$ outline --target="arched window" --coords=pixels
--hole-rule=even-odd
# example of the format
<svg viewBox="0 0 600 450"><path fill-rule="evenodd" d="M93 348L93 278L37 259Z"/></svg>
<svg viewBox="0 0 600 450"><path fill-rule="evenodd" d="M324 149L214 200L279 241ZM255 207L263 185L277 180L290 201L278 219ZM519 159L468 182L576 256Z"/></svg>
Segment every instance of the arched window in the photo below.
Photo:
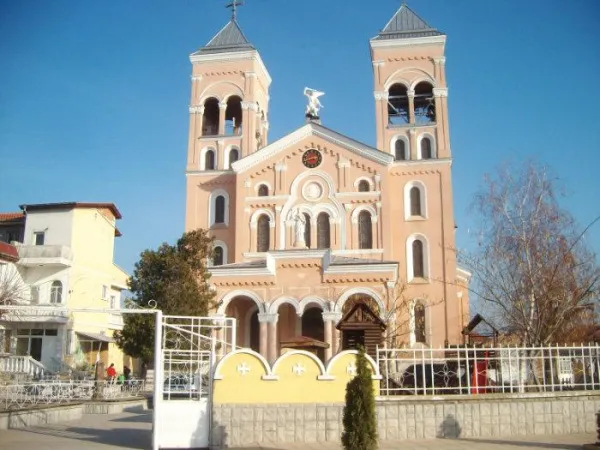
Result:
<svg viewBox="0 0 600 450"><path fill-rule="evenodd" d="M407 160L406 153L406 144L404 140L402 139L397 139L395 142L395 159L396 161Z"/></svg>
<svg viewBox="0 0 600 450"><path fill-rule="evenodd" d="M422 216L421 199L421 193L419 187L413 186L410 190L410 212L411 216Z"/></svg>
<svg viewBox="0 0 600 450"><path fill-rule="evenodd" d="M225 197L221 195L216 197L215 204L215 223L219 224L224 223L225 223Z"/></svg>
<svg viewBox="0 0 600 450"><path fill-rule="evenodd" d="M372 225L371 214L367 211L360 211L358 218L359 249L372 249Z"/></svg>
<svg viewBox="0 0 600 450"><path fill-rule="evenodd" d="M322 211L317 218L317 249L325 249L330 248L330 219L328 214Z"/></svg>
<svg viewBox="0 0 600 450"><path fill-rule="evenodd" d="M305 221L304 234L304 238L305 244L307 248L311 248L311 221L310 217L307 213L303 213L303 214Z"/></svg>
<svg viewBox="0 0 600 450"><path fill-rule="evenodd" d="M225 134L229 136L234 135L240 135L242 130L242 99L237 96L231 96L227 101L226 105L225 118Z"/></svg>
<svg viewBox="0 0 600 450"><path fill-rule="evenodd" d="M63 286L61 281L56 280L54 281L53 281L51 285L51 289L50 302L53 304L58 304L62 302L62 294Z"/></svg>
<svg viewBox="0 0 600 450"><path fill-rule="evenodd" d="M207 150L205 154L205 170L215 170L215 152L212 150Z"/></svg>
<svg viewBox="0 0 600 450"><path fill-rule="evenodd" d="M369 192L370 190L370 186L368 181L366 180L361 180L358 184L358 191L361 192Z"/></svg>
<svg viewBox="0 0 600 450"><path fill-rule="evenodd" d="M202 116L202 136L210 136L217 135L218 133L219 118L220 112L219 103L218 99L214 98L208 98L204 103L204 112Z"/></svg>
<svg viewBox="0 0 600 450"><path fill-rule="evenodd" d="M435 123L436 121L435 99L433 93L433 86L429 83L425 81L422 81L415 86L414 91L414 111L415 123L421 125Z"/></svg>
<svg viewBox="0 0 600 450"><path fill-rule="evenodd" d="M414 327L415 341L418 343L426 343L426 329L425 312L425 308L423 304L419 302L414 307L414 312L413 310L414 318Z"/></svg>
<svg viewBox="0 0 600 450"><path fill-rule="evenodd" d="M222 246L218 246L214 248L213 253L213 266L220 266L224 264L224 252Z"/></svg>
<svg viewBox="0 0 600 450"><path fill-rule="evenodd" d="M268 186L264 184L261 184L258 189L258 196L261 197L267 196L269 195Z"/></svg>
<svg viewBox="0 0 600 450"><path fill-rule="evenodd" d="M430 138L428 137L423 137L421 141L421 159L431 159L432 157L432 143Z"/></svg>
<svg viewBox="0 0 600 450"><path fill-rule="evenodd" d="M267 252L270 247L270 219L268 215L263 214L258 218L257 225L257 252Z"/></svg>
<svg viewBox="0 0 600 450"><path fill-rule="evenodd" d="M412 255L413 277L416 278L424 278L425 271L424 270L424 253L423 242L419 240L414 240L412 244Z"/></svg>
<svg viewBox="0 0 600 450"><path fill-rule="evenodd" d="M407 87L398 83L390 86L388 93L388 123L392 125L403 125L409 123L409 103Z"/></svg>
<svg viewBox="0 0 600 450"><path fill-rule="evenodd" d="M236 149L231 149L229 153L229 167L231 170L231 165L239 159L239 151Z"/></svg>

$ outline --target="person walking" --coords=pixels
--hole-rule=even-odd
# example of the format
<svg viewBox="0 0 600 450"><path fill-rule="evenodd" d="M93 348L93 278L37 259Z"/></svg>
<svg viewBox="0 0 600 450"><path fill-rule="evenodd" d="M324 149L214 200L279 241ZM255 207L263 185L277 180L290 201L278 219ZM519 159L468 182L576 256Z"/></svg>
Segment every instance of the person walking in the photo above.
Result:
<svg viewBox="0 0 600 450"><path fill-rule="evenodd" d="M109 382L114 383L117 373L113 363L111 363L109 367L108 367L106 371L107 373L107 377Z"/></svg>

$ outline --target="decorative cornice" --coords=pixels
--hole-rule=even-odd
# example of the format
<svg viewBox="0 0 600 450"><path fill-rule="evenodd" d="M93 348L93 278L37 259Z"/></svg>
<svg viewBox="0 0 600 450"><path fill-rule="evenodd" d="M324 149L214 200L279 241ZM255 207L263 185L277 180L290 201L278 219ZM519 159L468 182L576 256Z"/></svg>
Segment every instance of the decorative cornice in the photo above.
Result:
<svg viewBox="0 0 600 450"><path fill-rule="evenodd" d="M278 322L279 314L277 313L273 314L263 313L259 313L258 315L258 319L260 323L270 323L275 324Z"/></svg>
<svg viewBox="0 0 600 450"><path fill-rule="evenodd" d="M444 44L446 40L446 36L444 34L439 36L431 36L414 38L398 39L374 40L373 38L370 42L371 48L383 48L406 47L427 45L436 44Z"/></svg>
<svg viewBox="0 0 600 450"><path fill-rule="evenodd" d="M258 63L259 67L261 68L267 79L267 84L271 84L272 80L260 55L256 50L249 50L251 51L246 51L222 53L202 54L194 54L190 55L190 62L198 64L206 63L225 62L244 60L252 60Z"/></svg>
<svg viewBox="0 0 600 450"><path fill-rule="evenodd" d="M342 313L338 312L324 312L322 313L323 321L331 321L336 323L340 321L342 317Z"/></svg>
<svg viewBox="0 0 600 450"><path fill-rule="evenodd" d="M256 102L252 102L244 101L240 103L243 110L248 109L258 112L259 108Z"/></svg>
<svg viewBox="0 0 600 450"><path fill-rule="evenodd" d="M203 106L192 106L190 107L189 108L189 112L192 114L204 114L205 107Z"/></svg>

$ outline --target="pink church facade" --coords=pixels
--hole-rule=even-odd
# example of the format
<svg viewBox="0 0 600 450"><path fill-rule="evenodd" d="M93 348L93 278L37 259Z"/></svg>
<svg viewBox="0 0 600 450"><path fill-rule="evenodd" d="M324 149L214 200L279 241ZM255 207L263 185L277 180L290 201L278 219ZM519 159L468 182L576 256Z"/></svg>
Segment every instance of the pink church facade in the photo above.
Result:
<svg viewBox="0 0 600 450"><path fill-rule="evenodd" d="M308 118L301 127L273 142L269 142L269 86L272 80L257 50L248 42L235 19L228 23L207 45L190 56L193 70L187 169L186 231L204 227L214 238L215 253L210 270L218 304L214 315L237 318L237 345L254 349L272 361L291 343L311 340L323 343L321 356L327 360L338 351L364 341L358 318L348 316L351 306L365 302L387 328L378 345L436 346L462 343L461 331L468 321L468 273L456 266L450 148L444 50L446 36L423 21L404 4L370 43L374 82L376 142L375 148L323 126L317 118ZM353 323L351 327L341 326L345 320Z"/></svg>

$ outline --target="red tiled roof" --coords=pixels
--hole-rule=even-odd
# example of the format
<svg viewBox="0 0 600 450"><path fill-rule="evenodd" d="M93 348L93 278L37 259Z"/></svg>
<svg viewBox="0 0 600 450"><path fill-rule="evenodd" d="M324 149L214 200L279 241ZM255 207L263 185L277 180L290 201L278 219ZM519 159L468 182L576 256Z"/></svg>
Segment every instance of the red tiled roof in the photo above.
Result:
<svg viewBox="0 0 600 450"><path fill-rule="evenodd" d="M11 221L12 221L24 218L24 216L23 212L8 212L6 213L0 212L0 222Z"/></svg>
<svg viewBox="0 0 600 450"><path fill-rule="evenodd" d="M19 259L18 252L17 248L15 246L8 244L4 242L0 242L0 260L5 261L11 262L15 262Z"/></svg>

